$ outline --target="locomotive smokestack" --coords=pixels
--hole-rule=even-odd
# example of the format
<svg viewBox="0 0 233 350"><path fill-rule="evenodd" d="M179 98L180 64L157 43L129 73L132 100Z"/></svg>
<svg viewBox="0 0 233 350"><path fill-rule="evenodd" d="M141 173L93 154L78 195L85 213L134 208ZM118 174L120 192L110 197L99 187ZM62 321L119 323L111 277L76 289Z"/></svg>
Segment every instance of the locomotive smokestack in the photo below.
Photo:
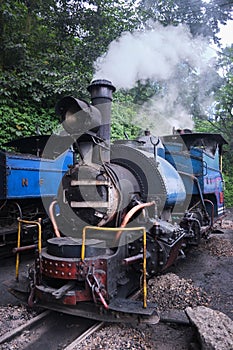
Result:
<svg viewBox="0 0 233 350"><path fill-rule="evenodd" d="M109 80L95 80L89 85L87 89L91 95L92 104L97 108L98 108L101 113L102 117L102 122L100 127L98 131L98 136L104 140L108 148L110 148L110 144L111 122L111 110L112 94L116 89ZM110 151L105 149L102 153L102 160L106 162L110 162Z"/></svg>

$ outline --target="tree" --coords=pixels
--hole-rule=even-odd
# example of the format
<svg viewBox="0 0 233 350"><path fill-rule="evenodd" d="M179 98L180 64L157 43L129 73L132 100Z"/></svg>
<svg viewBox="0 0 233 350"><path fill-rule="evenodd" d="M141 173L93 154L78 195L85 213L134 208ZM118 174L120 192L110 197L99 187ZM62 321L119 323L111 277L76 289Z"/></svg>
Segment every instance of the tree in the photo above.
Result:
<svg viewBox="0 0 233 350"><path fill-rule="evenodd" d="M214 0L210 1L194 0L168 0L164 1L156 0L141 0L138 4L138 12L141 19L141 26L142 30L150 29L155 30L159 28L154 27L154 23L160 23L164 26L177 26L180 24L186 24L189 28L193 38L200 36L205 37L206 42L214 41L218 42L219 23L225 24L227 20L231 18L232 14L233 2L229 1ZM140 82L130 93L137 97L140 103L149 101L152 96L151 91L154 92L155 97L160 99L173 88L177 95L176 99L171 100L170 110L166 108L166 112L172 114L176 109L186 111L187 115L191 115L194 118L200 118L203 120L207 119L209 106L212 105L214 95L222 84L222 79L219 75L214 66L206 66L202 72L192 69L188 63L184 61L177 66L176 72L168 81L146 81L145 88L143 94ZM149 93L144 93L147 89Z"/></svg>
<svg viewBox="0 0 233 350"><path fill-rule="evenodd" d="M199 131L218 132L225 138L228 143L229 144L224 146L223 161L223 167L225 186L225 198L227 206L232 207L233 205L233 185L232 187L233 179L232 175L233 173L233 143L232 139L233 129L233 44L231 47L227 47L221 52L219 52L219 57L216 69L220 71L222 76L222 80L221 85L218 90L216 90L214 97L214 103L210 120L196 119L196 130Z"/></svg>
<svg viewBox="0 0 233 350"><path fill-rule="evenodd" d="M143 13L142 17L143 24L147 20L152 19L158 21L164 25L170 25L187 24L191 32L194 36L201 35L205 37L212 38L215 42L219 41L217 37L219 30L219 23L226 24L227 20L232 18L232 13L233 5L231 0L212 0L208 1L198 0L167 0L163 1L159 0L141 0L139 5Z"/></svg>
<svg viewBox="0 0 233 350"><path fill-rule="evenodd" d="M121 1L97 1L89 0L85 1L53 0L44 1L26 0L17 1L13 0L0 0L0 79L1 83L0 98L0 112L2 116L3 128L1 132L1 143L8 132L4 129L6 120L11 121L13 111L15 126L11 126L11 134L7 137L27 135L34 132L38 122L42 132L51 132L55 122L52 110L57 100L64 95L69 94L86 97L86 88L93 76L93 62L97 57L105 52L108 44L124 30L129 30L136 22L135 11L130 1L121 7ZM47 122L44 128L45 118L39 116L44 114L45 109L47 113Z"/></svg>
<svg viewBox="0 0 233 350"><path fill-rule="evenodd" d="M224 83L218 91L215 96L215 105L214 118L217 123L219 129L223 134L228 142L228 155L225 159L224 165L224 169L226 173L232 174L233 168L233 142L232 138L233 128L233 46L225 48L219 56L219 69L221 69L222 74L224 77Z"/></svg>

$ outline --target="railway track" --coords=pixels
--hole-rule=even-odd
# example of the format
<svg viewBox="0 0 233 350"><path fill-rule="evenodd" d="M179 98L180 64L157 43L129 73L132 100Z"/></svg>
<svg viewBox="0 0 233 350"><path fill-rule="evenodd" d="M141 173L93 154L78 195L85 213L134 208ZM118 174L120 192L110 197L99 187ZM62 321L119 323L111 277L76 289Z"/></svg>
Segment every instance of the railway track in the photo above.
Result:
<svg viewBox="0 0 233 350"><path fill-rule="evenodd" d="M74 316L62 314L51 311L45 311L28 321L24 324L8 332L0 337L0 348L3 350L7 349L38 350L44 349L55 350L71 350L79 343L101 327L103 323L98 322Z"/></svg>

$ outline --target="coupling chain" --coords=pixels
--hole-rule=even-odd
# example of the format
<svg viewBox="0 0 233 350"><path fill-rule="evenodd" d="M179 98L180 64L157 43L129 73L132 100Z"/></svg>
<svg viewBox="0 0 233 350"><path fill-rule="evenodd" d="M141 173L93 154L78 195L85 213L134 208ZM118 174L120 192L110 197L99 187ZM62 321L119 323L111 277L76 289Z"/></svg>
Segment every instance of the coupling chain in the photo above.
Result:
<svg viewBox="0 0 233 350"><path fill-rule="evenodd" d="M92 266L93 267L89 267L88 272L86 278L86 280L92 292L92 296L95 303L97 303L96 295L98 296L105 309L107 310L109 307L101 291L100 285L99 281L94 272L94 267Z"/></svg>

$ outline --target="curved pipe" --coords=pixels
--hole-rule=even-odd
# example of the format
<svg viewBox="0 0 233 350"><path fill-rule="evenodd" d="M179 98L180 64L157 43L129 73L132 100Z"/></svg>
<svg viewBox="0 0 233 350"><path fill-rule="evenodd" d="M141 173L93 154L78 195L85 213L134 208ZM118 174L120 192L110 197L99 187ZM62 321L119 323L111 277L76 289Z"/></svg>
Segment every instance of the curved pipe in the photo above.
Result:
<svg viewBox="0 0 233 350"><path fill-rule="evenodd" d="M57 204L57 201L56 200L52 202L49 207L49 213L50 217L53 227L56 237L61 237L57 224L55 218L53 209L54 209L55 204Z"/></svg>
<svg viewBox="0 0 233 350"><path fill-rule="evenodd" d="M22 218L22 211L20 205L16 202L14 202L14 203L18 209L19 213L19 216L21 220Z"/></svg>
<svg viewBox="0 0 233 350"><path fill-rule="evenodd" d="M127 213L122 222L120 227L123 228L124 228L135 213L140 210L150 206L155 205L155 201L150 202L146 203L141 203L135 206ZM116 242L119 239L122 233L122 231L118 231L116 235Z"/></svg>
<svg viewBox="0 0 233 350"><path fill-rule="evenodd" d="M123 222L122 222L120 227L123 227L124 228L131 218L138 210L143 209L150 206L155 205L155 201L151 201L153 202L143 203L141 203L132 208L126 215L124 218Z"/></svg>

